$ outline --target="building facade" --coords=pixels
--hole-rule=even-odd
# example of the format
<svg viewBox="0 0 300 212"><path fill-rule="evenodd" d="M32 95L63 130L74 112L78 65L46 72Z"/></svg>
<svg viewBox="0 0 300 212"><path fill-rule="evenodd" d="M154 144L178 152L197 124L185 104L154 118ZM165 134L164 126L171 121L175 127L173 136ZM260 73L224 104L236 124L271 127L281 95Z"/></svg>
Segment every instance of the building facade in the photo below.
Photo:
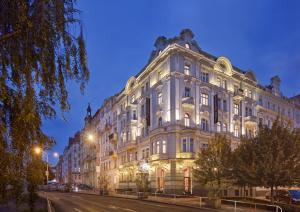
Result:
<svg viewBox="0 0 300 212"><path fill-rule="evenodd" d="M279 114L287 121L291 122L295 128L300 126L300 111L297 97L289 98L282 95L280 88L281 81L278 76L272 77L269 86L260 86L253 71L244 71L236 67L224 56L216 57L202 50L197 43L191 30L187 29L181 32L179 36L168 39L162 36L155 41L155 48L150 57L148 64L135 76L130 77L123 90L114 96L108 98L92 117L90 106L85 121L85 125L81 135L81 170L83 170L83 183L96 187L101 187L102 180L107 178L109 190L114 191L118 189L136 189L136 179L145 174L149 180L151 190L169 193L198 193L202 190L193 179L192 171L197 152L208 146L210 140L215 133L224 133L231 141L232 149L236 148L239 143L240 135L253 136L257 132L259 123L270 126Z"/></svg>
<svg viewBox="0 0 300 212"><path fill-rule="evenodd" d="M68 144L64 149L63 153L60 157L58 162L56 166L56 180L60 183L64 183L64 184L68 183L73 184L81 184L81 180L80 159L80 154L81 150L80 145L80 132L77 132L74 136L69 138Z"/></svg>

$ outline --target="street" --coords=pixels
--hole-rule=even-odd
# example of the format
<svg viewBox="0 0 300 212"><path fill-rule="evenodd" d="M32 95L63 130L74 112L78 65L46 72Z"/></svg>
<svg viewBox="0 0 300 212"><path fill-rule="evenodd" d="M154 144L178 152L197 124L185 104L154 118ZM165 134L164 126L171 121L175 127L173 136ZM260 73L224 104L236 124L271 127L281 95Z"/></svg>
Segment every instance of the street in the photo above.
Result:
<svg viewBox="0 0 300 212"><path fill-rule="evenodd" d="M184 207L177 206L160 203L151 202L139 200L118 198L114 197L105 197L93 195L73 193L47 192L41 192L40 195L47 195L53 206L56 212L108 212L113 211L141 212L139 211L148 212L157 212L168 211L177 212L190 211L188 212L197 211L208 211L207 209L200 209ZM215 210L208 210L213 211Z"/></svg>

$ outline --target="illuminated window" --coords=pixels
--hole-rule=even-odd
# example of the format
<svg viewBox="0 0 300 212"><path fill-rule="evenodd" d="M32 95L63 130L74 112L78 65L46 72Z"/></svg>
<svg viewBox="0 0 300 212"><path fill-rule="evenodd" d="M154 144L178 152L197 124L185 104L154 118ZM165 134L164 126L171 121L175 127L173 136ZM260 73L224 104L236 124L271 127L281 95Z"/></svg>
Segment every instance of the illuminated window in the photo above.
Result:
<svg viewBox="0 0 300 212"><path fill-rule="evenodd" d="M190 49L190 46L187 42L185 45L186 48Z"/></svg>
<svg viewBox="0 0 300 212"><path fill-rule="evenodd" d="M227 124L223 123L222 127L222 131L225 132L227 132Z"/></svg>
<svg viewBox="0 0 300 212"><path fill-rule="evenodd" d="M164 153L164 155L167 151L167 144L165 140L163 141L162 142L162 153Z"/></svg>
<svg viewBox="0 0 300 212"><path fill-rule="evenodd" d="M239 115L239 105L238 104L234 104L234 113L235 115Z"/></svg>
<svg viewBox="0 0 300 212"><path fill-rule="evenodd" d="M208 94L204 93L201 93L201 101L202 105L204 105L208 106Z"/></svg>
<svg viewBox="0 0 300 212"><path fill-rule="evenodd" d="M234 135L235 137L239 137L239 127L240 126L236 125L234 127Z"/></svg>
<svg viewBox="0 0 300 212"><path fill-rule="evenodd" d="M182 152L194 152L194 142L193 138L183 138L182 141Z"/></svg>
<svg viewBox="0 0 300 212"><path fill-rule="evenodd" d="M158 140L156 143L156 153L159 154L160 152L160 142Z"/></svg>
<svg viewBox="0 0 300 212"><path fill-rule="evenodd" d="M131 99L131 103L134 103L135 101L135 95L132 95Z"/></svg>
<svg viewBox="0 0 300 212"><path fill-rule="evenodd" d="M221 132L221 123L219 121L217 124L217 132Z"/></svg>
<svg viewBox="0 0 300 212"><path fill-rule="evenodd" d="M158 92L157 97L157 101L158 105L161 105L162 103L162 93L160 92Z"/></svg>
<svg viewBox="0 0 300 212"><path fill-rule="evenodd" d="M190 118L189 114L185 114L184 117L184 125L188 127L190 126Z"/></svg>
<svg viewBox="0 0 300 212"><path fill-rule="evenodd" d="M185 64L184 69L184 74L189 75L190 75L190 65L189 64Z"/></svg>

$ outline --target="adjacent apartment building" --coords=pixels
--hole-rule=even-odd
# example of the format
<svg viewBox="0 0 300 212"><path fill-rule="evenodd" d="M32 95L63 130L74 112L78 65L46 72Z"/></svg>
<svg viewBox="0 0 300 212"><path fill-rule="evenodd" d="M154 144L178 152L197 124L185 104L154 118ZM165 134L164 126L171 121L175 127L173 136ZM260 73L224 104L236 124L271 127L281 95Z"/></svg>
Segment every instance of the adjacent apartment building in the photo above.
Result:
<svg viewBox="0 0 300 212"><path fill-rule="evenodd" d="M151 191L159 191L167 193L198 193L202 190L193 179L192 171L196 154L203 148L207 148L210 138L216 133L224 133L230 138L233 149L237 147L241 135L252 136L257 132L259 123L271 126L279 113L286 120L291 122L296 127L300 127L299 97L287 98L280 91L281 79L277 76L271 77L270 85L264 86L259 83L253 71L244 71L233 65L229 59L224 56L216 57L202 50L197 43L191 30L185 29L177 36L172 38L158 37L154 45L155 47L146 66L136 75L129 78L123 90L113 96L106 99L101 107L92 115L90 105L88 109L84 128L81 132L81 161L82 183L98 188L105 177L108 182L108 187L112 192L116 189L136 189L135 180L142 174L146 174L150 182Z"/></svg>
<svg viewBox="0 0 300 212"><path fill-rule="evenodd" d="M56 181L60 183L64 183L79 184L81 183L80 162L80 132L77 132L74 136L69 138L68 144L64 149L63 153L60 157L58 162L56 166Z"/></svg>

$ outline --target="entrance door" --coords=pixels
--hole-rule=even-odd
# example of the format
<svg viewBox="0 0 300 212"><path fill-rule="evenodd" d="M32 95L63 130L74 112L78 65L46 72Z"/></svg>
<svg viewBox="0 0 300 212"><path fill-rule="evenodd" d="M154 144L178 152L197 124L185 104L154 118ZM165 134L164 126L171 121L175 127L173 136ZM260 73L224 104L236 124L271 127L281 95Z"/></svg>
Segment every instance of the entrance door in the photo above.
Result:
<svg viewBox="0 0 300 212"><path fill-rule="evenodd" d="M187 193L191 193L191 182L190 171L189 169L185 169L184 172L184 192Z"/></svg>

